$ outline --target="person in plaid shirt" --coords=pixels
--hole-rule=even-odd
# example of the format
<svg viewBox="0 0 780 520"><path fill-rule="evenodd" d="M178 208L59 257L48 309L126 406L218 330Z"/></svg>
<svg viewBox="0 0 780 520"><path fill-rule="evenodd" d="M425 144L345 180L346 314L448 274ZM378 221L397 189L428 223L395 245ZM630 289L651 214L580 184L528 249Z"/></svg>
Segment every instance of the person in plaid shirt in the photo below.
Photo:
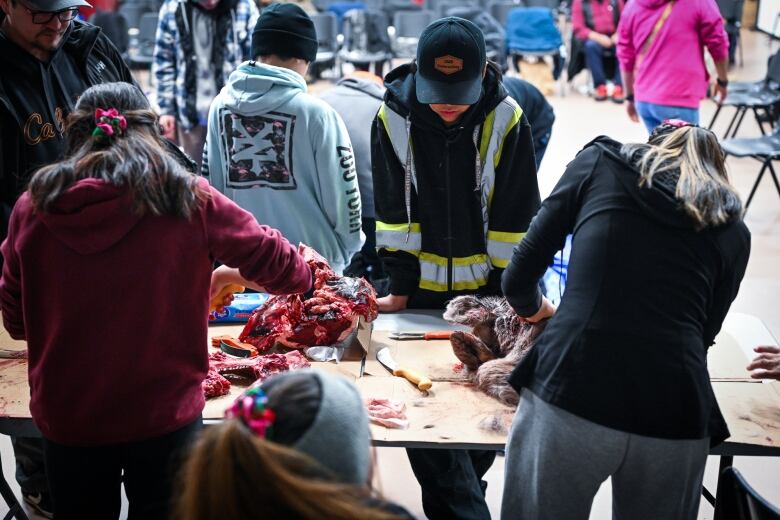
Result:
<svg viewBox="0 0 780 520"><path fill-rule="evenodd" d="M230 73L244 61L250 59L251 34L259 14L254 0L165 0L160 11L152 69L156 82L156 93L161 115L160 122L166 138L178 141L188 155L200 165L202 152L206 136L206 122L210 105L225 83Z"/></svg>

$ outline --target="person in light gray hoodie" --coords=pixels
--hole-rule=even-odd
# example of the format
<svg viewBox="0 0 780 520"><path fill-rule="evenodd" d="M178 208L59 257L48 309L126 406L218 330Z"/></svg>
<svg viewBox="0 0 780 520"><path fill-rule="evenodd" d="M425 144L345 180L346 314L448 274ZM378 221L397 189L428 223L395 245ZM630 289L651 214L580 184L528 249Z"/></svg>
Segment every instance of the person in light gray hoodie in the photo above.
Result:
<svg viewBox="0 0 780 520"><path fill-rule="evenodd" d="M356 71L338 81L335 87L321 93L320 97L335 109L344 120L353 146L362 206L362 228L366 238L362 250L355 255L344 273L351 276L364 277L372 283L380 296L387 293L388 279L376 250L376 228L374 206L370 138L372 124L382 102L385 90L382 78L368 71L368 64L362 66L356 64Z"/></svg>
<svg viewBox="0 0 780 520"><path fill-rule="evenodd" d="M254 215L259 222L277 229L292 243L306 243L325 257L336 272L341 273L355 253L360 250L364 239L361 229L361 202L352 144L343 121L332 107L307 93L307 87L303 75L316 56L317 38L312 20L295 4L273 4L263 10L252 35L252 54L257 60L245 62L234 72L210 108L202 172L214 187Z"/></svg>

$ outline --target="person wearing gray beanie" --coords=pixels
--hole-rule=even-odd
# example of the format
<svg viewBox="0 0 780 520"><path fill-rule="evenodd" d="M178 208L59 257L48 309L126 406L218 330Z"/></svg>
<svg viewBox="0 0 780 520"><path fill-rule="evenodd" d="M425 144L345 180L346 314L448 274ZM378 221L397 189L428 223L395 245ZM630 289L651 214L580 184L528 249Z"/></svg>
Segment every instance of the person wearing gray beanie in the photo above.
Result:
<svg viewBox="0 0 780 520"><path fill-rule="evenodd" d="M298 519L349 519L384 520L413 518L404 508L380 499L369 487L372 471L369 422L365 406L354 384L346 378L310 368L276 375L247 389L226 413L226 421L206 431L191 453L181 476L181 488L175 517L191 520L218 518L228 520L241 518Z"/></svg>

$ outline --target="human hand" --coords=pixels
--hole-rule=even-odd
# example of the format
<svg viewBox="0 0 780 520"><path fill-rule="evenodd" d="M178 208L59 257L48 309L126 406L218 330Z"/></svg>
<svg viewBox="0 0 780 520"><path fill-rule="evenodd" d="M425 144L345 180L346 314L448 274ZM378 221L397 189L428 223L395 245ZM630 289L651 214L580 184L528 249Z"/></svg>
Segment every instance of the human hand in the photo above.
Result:
<svg viewBox="0 0 780 520"><path fill-rule="evenodd" d="M728 90L727 86L722 86L716 83L713 90L713 100L719 105L721 105L725 99L727 95L727 90Z"/></svg>
<svg viewBox="0 0 780 520"><path fill-rule="evenodd" d="M176 141L176 120L174 116L168 115L161 115L159 119L159 123L162 131L163 137L172 140Z"/></svg>
<svg viewBox="0 0 780 520"><path fill-rule="evenodd" d="M630 120L635 123L639 122L639 118L636 110L635 103L632 101L626 100L626 110Z"/></svg>
<svg viewBox="0 0 780 520"><path fill-rule="evenodd" d="M780 381L780 348L776 346L758 346L753 349L758 354L746 368L751 372L751 378L758 379L774 379Z"/></svg>
<svg viewBox="0 0 780 520"><path fill-rule="evenodd" d="M550 300L543 296L542 299L542 303L538 311L533 315L528 317L522 318L525 321L531 323L537 323L545 319L552 317L556 311L556 307L552 304Z"/></svg>
<svg viewBox="0 0 780 520"><path fill-rule="evenodd" d="M609 48L613 46L614 42L610 36L592 31L589 36L591 40L595 41L597 43L601 46L605 48Z"/></svg>
<svg viewBox="0 0 780 520"><path fill-rule="evenodd" d="M377 299L378 310L381 312L397 312L406 309L409 297L406 295L395 295L391 294Z"/></svg>
<svg viewBox="0 0 780 520"><path fill-rule="evenodd" d="M613 45L617 45L618 39L618 33L616 32L612 34L610 38L613 43Z"/></svg>

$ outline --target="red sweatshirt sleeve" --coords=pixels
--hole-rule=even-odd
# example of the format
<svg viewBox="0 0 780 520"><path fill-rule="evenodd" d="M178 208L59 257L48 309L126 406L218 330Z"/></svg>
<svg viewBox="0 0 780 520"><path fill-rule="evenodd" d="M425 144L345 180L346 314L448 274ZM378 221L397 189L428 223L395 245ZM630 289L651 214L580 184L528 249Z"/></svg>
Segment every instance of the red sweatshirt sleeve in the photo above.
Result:
<svg viewBox="0 0 780 520"><path fill-rule="evenodd" d="M700 8L699 31L701 38L715 62L725 61L728 57L728 39L720 12L714 0L700 0Z"/></svg>
<svg viewBox="0 0 780 520"><path fill-rule="evenodd" d="M311 288L312 276L309 266L293 246L276 229L258 224L254 216L240 207L213 188L209 186L211 197L205 206L203 217L211 253L216 260L230 267L238 268L243 277L257 283L273 294L292 294L306 292Z"/></svg>
<svg viewBox="0 0 780 520"><path fill-rule="evenodd" d="M575 36L582 41L587 41L590 30L585 23L583 9L582 0L574 0L572 7L572 25Z"/></svg>
<svg viewBox="0 0 780 520"><path fill-rule="evenodd" d="M28 207L28 199L26 193L17 203L15 209L11 215L7 237L0 248L3 260L2 276L0 280L0 306L2 310L3 324L13 339L26 339L22 301L21 282L21 274L19 260L14 242L16 237L19 219L18 215L22 211L22 207Z"/></svg>

